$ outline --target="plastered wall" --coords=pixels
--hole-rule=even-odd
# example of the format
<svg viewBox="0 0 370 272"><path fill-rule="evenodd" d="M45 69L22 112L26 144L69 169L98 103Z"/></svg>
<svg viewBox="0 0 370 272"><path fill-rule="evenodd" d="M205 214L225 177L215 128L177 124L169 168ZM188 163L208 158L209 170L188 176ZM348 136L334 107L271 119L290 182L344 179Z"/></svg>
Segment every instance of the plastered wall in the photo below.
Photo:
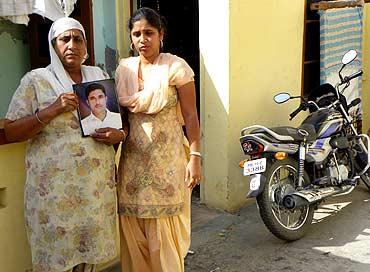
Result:
<svg viewBox="0 0 370 272"><path fill-rule="evenodd" d="M238 163L243 157L239 141L240 130L244 127L257 123L268 126L289 124L288 115L297 106L294 102L278 106L272 101L273 95L280 91L288 91L292 94L299 94L301 89L301 73L303 38L304 0L297 1L283 0L260 1L244 0L231 0L227 1L199 1L200 25L201 83L201 118L203 134L202 140L205 156L203 163L205 181L203 185L202 196L203 201L211 206L234 211L241 207L246 201L245 196L248 190L248 179L242 176Z"/></svg>

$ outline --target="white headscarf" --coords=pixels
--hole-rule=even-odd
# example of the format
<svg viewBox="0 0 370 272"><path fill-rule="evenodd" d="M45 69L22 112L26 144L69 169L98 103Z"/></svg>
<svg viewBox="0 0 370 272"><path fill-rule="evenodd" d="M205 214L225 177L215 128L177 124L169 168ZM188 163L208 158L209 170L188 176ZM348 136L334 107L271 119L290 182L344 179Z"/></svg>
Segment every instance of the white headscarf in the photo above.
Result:
<svg viewBox="0 0 370 272"><path fill-rule="evenodd" d="M44 69L37 69L39 73L40 73L49 81L52 86L54 91L58 96L63 93L73 91L72 85L74 84L71 78L67 75L67 71L65 70L61 61L57 55L52 44L52 40L67 30L76 29L80 30L86 40L85 32L83 26L76 20L72 18L64 17L55 21L52 25L49 31L48 38L50 55L51 63ZM108 76L98 67L89 66L81 65L82 81L85 82L106 79Z"/></svg>

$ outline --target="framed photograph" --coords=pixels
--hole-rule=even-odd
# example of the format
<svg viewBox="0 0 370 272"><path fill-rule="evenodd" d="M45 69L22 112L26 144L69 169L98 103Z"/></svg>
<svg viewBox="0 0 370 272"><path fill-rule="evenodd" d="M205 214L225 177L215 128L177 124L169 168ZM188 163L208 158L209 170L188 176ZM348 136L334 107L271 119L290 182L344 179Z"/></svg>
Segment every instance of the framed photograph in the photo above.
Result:
<svg viewBox="0 0 370 272"><path fill-rule="evenodd" d="M118 129L122 129L122 122L119 104L118 102L114 79L108 79L104 80L100 80L82 83L73 85L73 89L79 100L78 114L82 132L82 136L86 137L92 134L96 129L101 128L109 127Z"/></svg>

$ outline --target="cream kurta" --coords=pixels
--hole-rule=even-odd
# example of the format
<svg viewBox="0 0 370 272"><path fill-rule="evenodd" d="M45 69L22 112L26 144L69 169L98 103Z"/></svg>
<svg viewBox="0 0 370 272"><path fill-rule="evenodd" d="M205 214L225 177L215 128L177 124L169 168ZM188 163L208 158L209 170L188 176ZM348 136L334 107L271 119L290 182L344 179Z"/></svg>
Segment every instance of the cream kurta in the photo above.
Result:
<svg viewBox="0 0 370 272"><path fill-rule="evenodd" d="M34 271L65 271L80 263L88 263L92 264L106 262L115 257L117 253L115 244L116 234L115 212L116 212L114 153L113 148L97 142L90 138L82 138L79 123L74 113L64 113L54 119L37 135L28 141L26 157L27 180L25 186L25 210L26 228L31 248ZM26 74L17 90L9 107L7 118L11 120L15 120L34 113L37 108L42 109L54 102L57 98L50 84L34 72Z"/></svg>
<svg viewBox="0 0 370 272"><path fill-rule="evenodd" d="M144 82L139 82L138 75L139 57L122 60L116 72L117 89L121 106L128 106L129 114L130 133L122 149L121 159L118 174L118 187L119 213L124 215L135 216L142 218L154 218L167 217L182 214L185 198L185 190L188 190L185 180L185 172L187 161L184 146L184 136L182 128L183 115L179 116L179 104L176 86L180 87L193 80L194 73L184 60L174 55L161 53L155 60L148 79ZM152 113L147 113L149 108ZM136 92L131 88L137 88ZM135 107L129 107L132 103Z"/></svg>
<svg viewBox="0 0 370 272"><path fill-rule="evenodd" d="M184 204L185 190L188 190L184 180L187 161L184 147L182 127L178 120L177 113L177 93L175 87L171 87L169 102L165 108L160 112L156 114L129 113L130 132L128 138L123 146L119 171L119 184L118 188L119 200L119 214L132 215L143 218L155 218L172 216L181 214Z"/></svg>
<svg viewBox="0 0 370 272"><path fill-rule="evenodd" d="M129 108L130 133L123 147L118 174L118 191L121 239L122 271L129 272L145 272L184 271L184 259L190 245L190 191L185 181L185 172L187 161L184 145L184 140L177 91L176 87L180 87L192 81L194 75L191 69L184 60L174 55L161 53L154 62L148 79L144 82L139 82L138 75L139 58L131 58L122 60L117 70L116 78L118 94L121 105Z"/></svg>

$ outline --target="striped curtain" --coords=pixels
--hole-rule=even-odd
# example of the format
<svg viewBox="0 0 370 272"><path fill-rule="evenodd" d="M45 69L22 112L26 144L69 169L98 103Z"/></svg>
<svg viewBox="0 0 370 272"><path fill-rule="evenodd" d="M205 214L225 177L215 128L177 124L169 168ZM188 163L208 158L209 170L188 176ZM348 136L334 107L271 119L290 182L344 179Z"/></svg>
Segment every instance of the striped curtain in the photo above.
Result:
<svg viewBox="0 0 370 272"><path fill-rule="evenodd" d="M348 65L342 72L343 76L349 75L361 69L362 57L362 33L363 25L362 21L363 17L363 7L355 7L353 8L349 8L331 9L323 11L319 11L320 17L320 79L321 83L330 82L334 87L339 81L338 72L342 64L341 61L342 57L348 50L353 49L357 50L358 55L355 61ZM351 81L351 86L345 90L344 94L347 98L347 102L349 103L354 99L361 96L361 77ZM357 107L352 109L351 114L361 120L361 104Z"/></svg>

